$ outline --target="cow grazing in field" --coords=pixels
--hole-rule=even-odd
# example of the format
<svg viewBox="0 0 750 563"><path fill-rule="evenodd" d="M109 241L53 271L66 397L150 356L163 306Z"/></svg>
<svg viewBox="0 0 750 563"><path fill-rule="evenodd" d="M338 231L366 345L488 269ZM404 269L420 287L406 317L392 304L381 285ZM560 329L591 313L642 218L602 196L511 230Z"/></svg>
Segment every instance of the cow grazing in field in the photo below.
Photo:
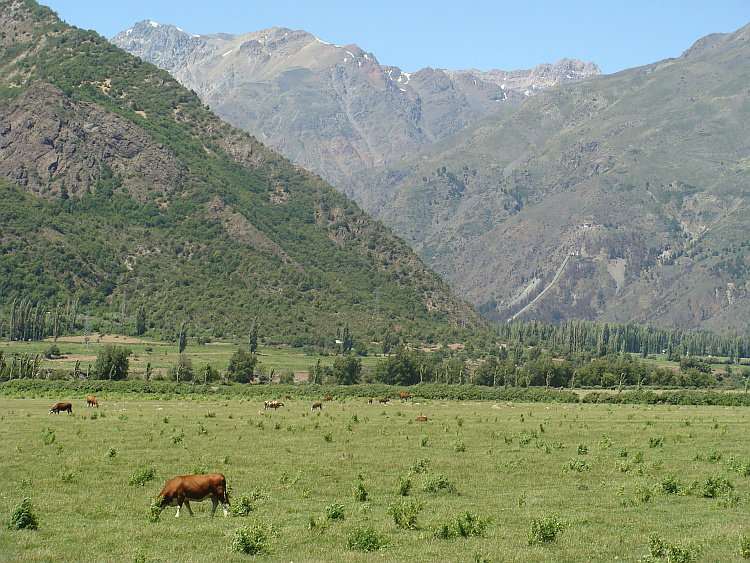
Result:
<svg viewBox="0 0 750 563"><path fill-rule="evenodd" d="M292 399L291 395L285 395L285 399L287 400L291 400Z"/></svg>
<svg viewBox="0 0 750 563"><path fill-rule="evenodd" d="M369 398L368 400L368 404L372 404L373 402L373 398Z"/></svg>
<svg viewBox="0 0 750 563"><path fill-rule="evenodd" d="M66 411L72 414L72 404L65 402L59 402L54 404L52 408L50 409L49 414L53 413L58 414L62 411Z"/></svg>
<svg viewBox="0 0 750 563"><path fill-rule="evenodd" d="M176 518L180 516L180 510L183 504L187 507L189 514L193 516L190 504L191 500L199 502L211 497L212 505L211 517L215 514L216 507L221 503L225 518L228 514L227 508L230 504L226 488L226 481L224 475L218 474L177 476L169 480L157 497L162 499L159 505L160 510L170 506L177 506Z"/></svg>
<svg viewBox="0 0 750 563"><path fill-rule="evenodd" d="M284 406L284 403L280 401L271 401L269 406L272 408L277 409Z"/></svg>
<svg viewBox="0 0 750 563"><path fill-rule="evenodd" d="M87 407L99 407L99 404L95 396L87 396Z"/></svg>
<svg viewBox="0 0 750 563"><path fill-rule="evenodd" d="M317 402L312 405L311 410L319 409L322 410L322 402Z"/></svg>
<svg viewBox="0 0 750 563"><path fill-rule="evenodd" d="M413 420L418 421L427 421L427 417L424 415L422 415L417 417Z"/></svg>
<svg viewBox="0 0 750 563"><path fill-rule="evenodd" d="M404 400L411 399L413 396L411 394L405 393L400 393L399 396L399 398Z"/></svg>
<svg viewBox="0 0 750 563"><path fill-rule="evenodd" d="M324 401L332 401L333 399L333 397L331 396L326 396L325 398L324 396Z"/></svg>
<svg viewBox="0 0 750 563"><path fill-rule="evenodd" d="M389 398L381 398L377 400L379 400L379 403L384 404L389 402Z"/></svg>

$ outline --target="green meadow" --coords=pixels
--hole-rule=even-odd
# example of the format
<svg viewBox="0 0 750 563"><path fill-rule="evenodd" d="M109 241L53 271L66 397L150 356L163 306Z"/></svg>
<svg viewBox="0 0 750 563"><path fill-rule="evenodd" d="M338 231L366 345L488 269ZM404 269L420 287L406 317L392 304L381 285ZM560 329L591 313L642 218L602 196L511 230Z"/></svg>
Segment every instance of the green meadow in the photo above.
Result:
<svg viewBox="0 0 750 563"><path fill-rule="evenodd" d="M311 411L311 400L291 398L277 411L263 409L262 400L205 396L99 396L100 409L87 408L84 399L73 398L73 414L47 414L55 400L28 395L24 398L0 397L0 474L5 484L0 495L0 553L6 561L425 561L547 562L580 561L741 561L750 531L750 454L747 407L640 405L468 403L418 400L379 405L357 396L325 402L322 411ZM167 507L156 519L150 505L167 480L176 475L217 472L226 474L232 506L229 517L210 517L211 502L192 503L195 518ZM29 498L38 529L9 529L8 524L24 498ZM237 551L232 546L249 546L253 556ZM413 421L424 414L427 422Z"/></svg>

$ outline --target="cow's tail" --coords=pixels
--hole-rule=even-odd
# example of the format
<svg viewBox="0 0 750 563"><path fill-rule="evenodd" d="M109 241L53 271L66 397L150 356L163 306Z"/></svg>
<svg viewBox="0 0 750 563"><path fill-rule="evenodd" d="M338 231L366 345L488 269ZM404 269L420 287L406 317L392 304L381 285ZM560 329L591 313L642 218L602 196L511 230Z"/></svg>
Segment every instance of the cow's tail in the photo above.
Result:
<svg viewBox="0 0 750 563"><path fill-rule="evenodd" d="M225 503L229 506L231 506L231 504L229 500L229 491L226 484L226 479L224 479L223 487L224 491L224 499Z"/></svg>

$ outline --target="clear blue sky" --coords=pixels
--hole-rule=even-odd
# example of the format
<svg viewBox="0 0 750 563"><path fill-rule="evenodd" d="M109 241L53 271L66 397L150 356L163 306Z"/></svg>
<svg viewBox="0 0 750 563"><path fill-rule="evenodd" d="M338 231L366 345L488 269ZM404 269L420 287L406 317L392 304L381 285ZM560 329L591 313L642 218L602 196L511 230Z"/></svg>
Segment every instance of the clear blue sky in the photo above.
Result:
<svg viewBox="0 0 750 563"><path fill-rule="evenodd" d="M542 62L552 63L562 58L574 58L596 62L606 74L679 55L696 40L710 33L732 32L750 23L750 0L629 0L618 2L578 0L504 2L495 0L469 2L438 0L351 0L344 2L325 0L269 0L265 1L231 0L196 1L192 0L130 0L115 2L96 0L53 0L41 3L50 6L65 22L84 29L93 29L108 39L138 22L146 19L176 26L189 33L202 34L221 32L238 34L277 26L305 30L327 42L343 45L354 43L377 58L381 64L397 66L408 73L427 67L461 70L469 68L510 70L530 68Z"/></svg>

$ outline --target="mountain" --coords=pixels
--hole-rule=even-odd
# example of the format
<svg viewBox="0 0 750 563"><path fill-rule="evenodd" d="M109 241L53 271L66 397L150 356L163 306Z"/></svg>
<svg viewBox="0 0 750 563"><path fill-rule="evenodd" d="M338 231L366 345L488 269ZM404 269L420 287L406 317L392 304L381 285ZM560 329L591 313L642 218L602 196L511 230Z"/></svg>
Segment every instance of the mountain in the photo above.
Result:
<svg viewBox="0 0 750 563"><path fill-rule="evenodd" d="M335 46L303 31L275 28L238 35L221 34L191 35L173 26L144 21L114 37L111 42L169 72L228 122L250 133L297 164L322 175L336 186L359 170L402 160L440 139L456 133L493 110L524 99L552 85L574 81L601 73L596 64L564 59L554 65L544 64L527 71L449 71L427 68L409 74L396 67L380 65L375 56L354 45Z"/></svg>
<svg viewBox="0 0 750 563"><path fill-rule="evenodd" d="M549 321L568 318L647 323L689 329L750 330L750 260L747 255L750 244L750 88L750 26L733 33L711 35L700 40L679 57L609 75L550 88L523 102L494 111L465 129L400 162L359 172L341 189L401 236L462 295L496 318L512 318L543 291L543 295L519 316Z"/></svg>
<svg viewBox="0 0 750 563"><path fill-rule="evenodd" d="M262 335L300 344L327 341L345 324L364 341L395 333L405 338L434 339L450 333L451 327L485 325L480 315L451 291L401 240L316 175L296 166L216 116L166 72L119 49L94 32L77 29L61 22L53 11L30 0L13 0L0 4L0 177L0 293L0 308L7 312L48 311L57 327L63 308L68 328L90 310L95 329L106 330L133 317L142 307L152 329L168 334L185 321L196 334L245 335L256 318ZM0 334L12 329L3 313Z"/></svg>

